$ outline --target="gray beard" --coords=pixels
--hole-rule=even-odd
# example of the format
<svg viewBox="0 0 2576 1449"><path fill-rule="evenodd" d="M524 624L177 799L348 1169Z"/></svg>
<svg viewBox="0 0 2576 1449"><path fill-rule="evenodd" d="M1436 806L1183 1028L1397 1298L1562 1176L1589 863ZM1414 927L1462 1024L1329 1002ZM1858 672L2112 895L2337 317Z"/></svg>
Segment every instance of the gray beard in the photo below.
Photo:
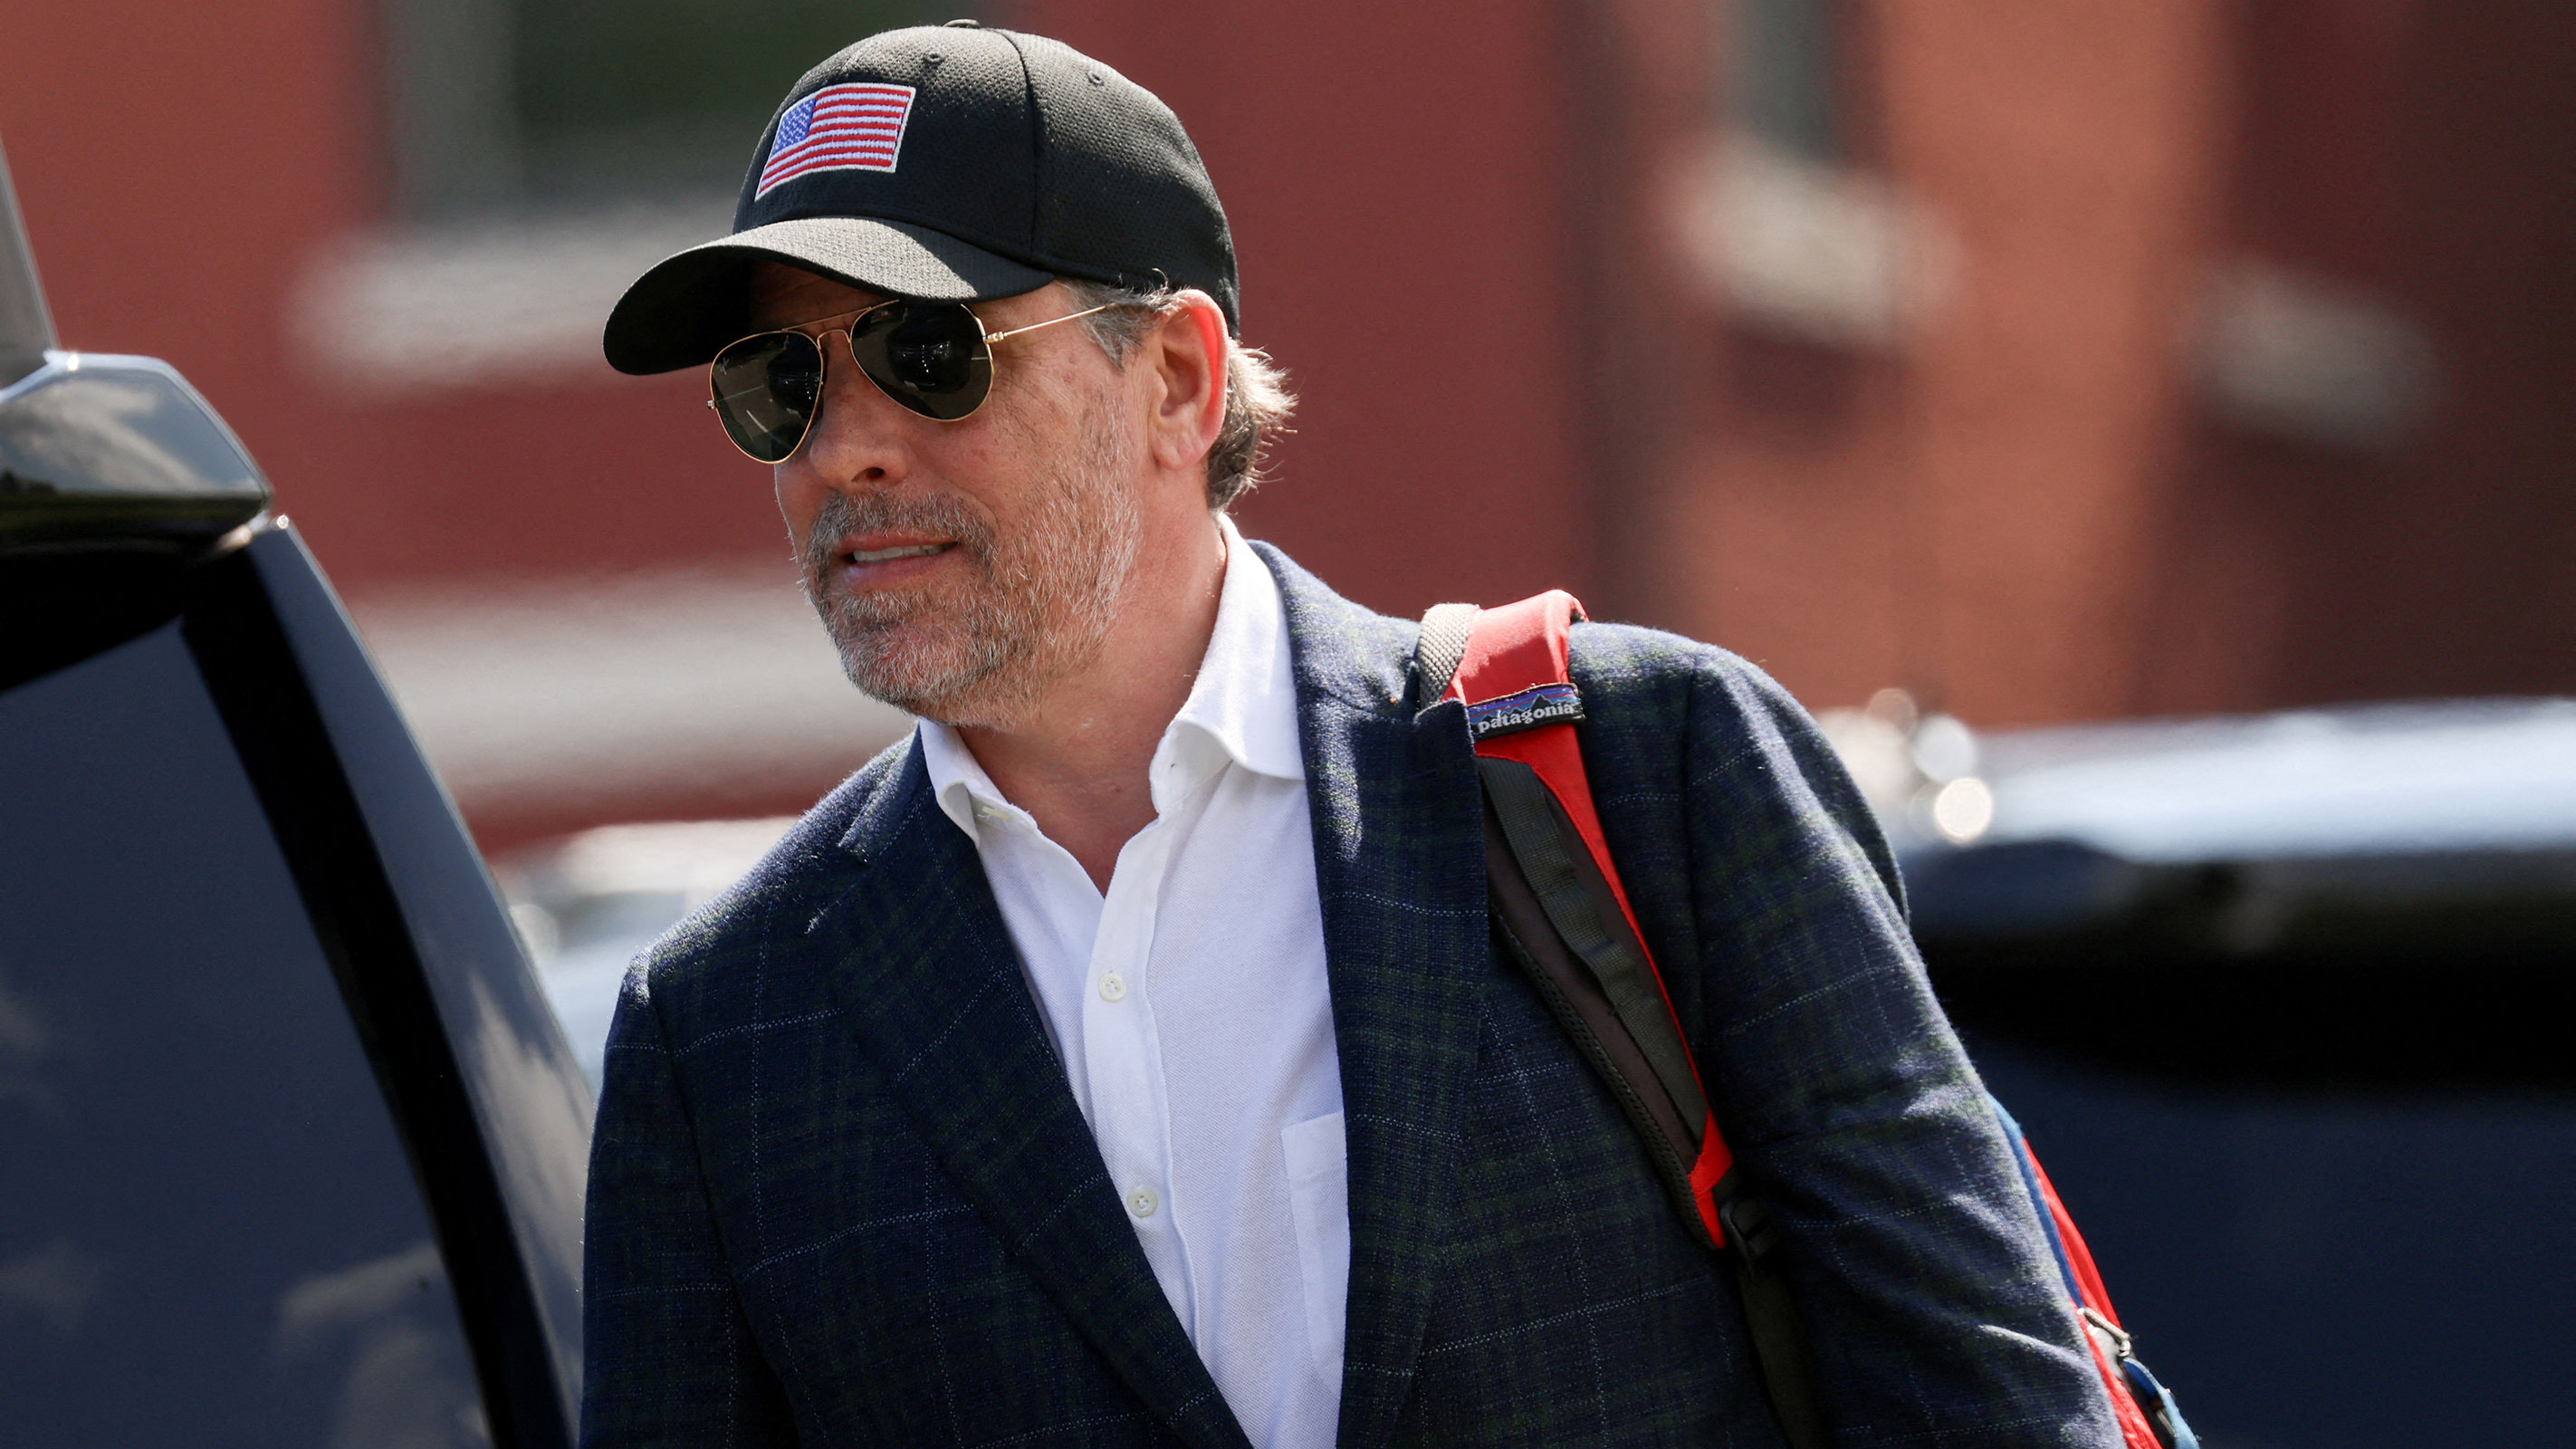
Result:
<svg viewBox="0 0 2576 1449"><path fill-rule="evenodd" d="M864 693L920 716L959 726L1009 727L1023 721L1045 690L1096 659L1140 550L1142 517L1129 483L1133 452L1124 436L1105 430L1068 452L1025 519L1004 539L975 507L955 496L900 498L884 493L829 493L810 530L803 562L807 594L837 646L846 676ZM830 593L829 580L839 571L838 542L851 533L881 529L916 530L951 537L973 570L962 595L903 589L857 595Z"/></svg>

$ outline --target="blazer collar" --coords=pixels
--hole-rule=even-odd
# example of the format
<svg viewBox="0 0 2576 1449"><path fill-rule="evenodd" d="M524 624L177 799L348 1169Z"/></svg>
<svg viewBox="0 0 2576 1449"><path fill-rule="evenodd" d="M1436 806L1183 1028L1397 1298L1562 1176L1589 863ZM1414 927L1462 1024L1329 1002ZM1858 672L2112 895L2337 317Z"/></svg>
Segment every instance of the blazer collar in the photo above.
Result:
<svg viewBox="0 0 2576 1449"><path fill-rule="evenodd" d="M1208 1449L1249 1449L1242 1432L1164 1297L1129 1223L1045 1031L972 844L937 810L917 739L892 760L839 842L857 864L844 891L813 923L810 936L829 959L833 993L888 1088L964 1194L1012 1253L1151 1410L1185 1442Z"/></svg>
<svg viewBox="0 0 2576 1449"><path fill-rule="evenodd" d="M1438 1273L1464 1088L1477 1059L1481 977L1491 962L1481 841L1481 796L1462 707L1452 700L1419 709L1410 663L1414 630L1345 601L1268 545L1254 545L1279 579L1290 631L1345 1114L1352 1252L1339 1441L1347 1449L1373 1449L1388 1442L1412 1382Z"/></svg>

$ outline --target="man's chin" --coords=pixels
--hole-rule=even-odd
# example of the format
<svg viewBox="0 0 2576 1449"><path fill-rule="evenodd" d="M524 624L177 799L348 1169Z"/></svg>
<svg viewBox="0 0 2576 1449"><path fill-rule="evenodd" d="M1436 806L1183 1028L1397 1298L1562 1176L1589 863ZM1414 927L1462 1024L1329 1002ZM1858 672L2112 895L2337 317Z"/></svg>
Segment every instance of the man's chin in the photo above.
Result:
<svg viewBox="0 0 2576 1449"><path fill-rule="evenodd" d="M845 675L863 693L915 715L949 724L983 724L986 710L979 707L992 671L979 667L955 641L903 637L923 631L898 624L890 628L862 631L834 630Z"/></svg>

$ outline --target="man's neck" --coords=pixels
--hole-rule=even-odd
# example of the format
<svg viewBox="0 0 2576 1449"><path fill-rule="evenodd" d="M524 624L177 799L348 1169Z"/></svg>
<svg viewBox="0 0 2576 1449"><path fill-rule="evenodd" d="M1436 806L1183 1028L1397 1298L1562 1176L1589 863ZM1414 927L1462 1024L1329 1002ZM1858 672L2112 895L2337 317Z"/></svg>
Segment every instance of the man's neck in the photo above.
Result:
<svg viewBox="0 0 2576 1449"><path fill-rule="evenodd" d="M1005 798L1029 813L1048 838L1070 852L1105 893L1121 847L1155 818L1149 778L1152 757L1168 725L1186 703L1211 640L1227 566L1225 534L1203 513L1170 536L1143 539L1138 565L1118 604L1119 616L1092 662L1041 695L1019 724L1006 728L963 726L956 731Z"/></svg>

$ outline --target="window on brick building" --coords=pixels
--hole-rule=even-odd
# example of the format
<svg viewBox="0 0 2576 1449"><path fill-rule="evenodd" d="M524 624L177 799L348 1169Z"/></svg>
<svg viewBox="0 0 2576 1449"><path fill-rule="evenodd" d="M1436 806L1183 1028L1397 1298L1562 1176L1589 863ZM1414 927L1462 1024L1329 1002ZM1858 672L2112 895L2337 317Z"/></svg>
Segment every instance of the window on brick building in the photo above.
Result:
<svg viewBox="0 0 2576 1449"><path fill-rule="evenodd" d="M730 196L762 123L793 81L821 58L877 29L949 19L961 12L954 0L769 0L749 9L694 0L388 0L395 202L407 216L441 218L483 210L597 204L690 192Z"/></svg>
<svg viewBox="0 0 2576 1449"><path fill-rule="evenodd" d="M1724 30L1723 105L1737 128L1784 152L1818 162L1842 159L1842 139L1837 0L1724 0L1720 19Z"/></svg>
<svg viewBox="0 0 2576 1449"><path fill-rule="evenodd" d="M1947 240L1901 189L1865 164L1866 146L1854 144L1852 77L1868 73L1851 53L1855 16L1845 0L1716 0L1709 13L1717 63L1712 74L1711 133L1706 165L1686 174L1676 199L1680 248L1710 297L1750 330L1840 349L1885 349L1893 346L1936 299Z"/></svg>
<svg viewBox="0 0 2576 1449"><path fill-rule="evenodd" d="M604 374L597 341L600 321L628 281L662 256L727 230L738 185L770 112L803 71L875 30L967 16L994 20L995 5L925 0L762 0L756 7L705 0L384 0L388 198L382 221L315 259L299 288L294 326L307 369L341 387L404 393L420 388L538 383Z"/></svg>

